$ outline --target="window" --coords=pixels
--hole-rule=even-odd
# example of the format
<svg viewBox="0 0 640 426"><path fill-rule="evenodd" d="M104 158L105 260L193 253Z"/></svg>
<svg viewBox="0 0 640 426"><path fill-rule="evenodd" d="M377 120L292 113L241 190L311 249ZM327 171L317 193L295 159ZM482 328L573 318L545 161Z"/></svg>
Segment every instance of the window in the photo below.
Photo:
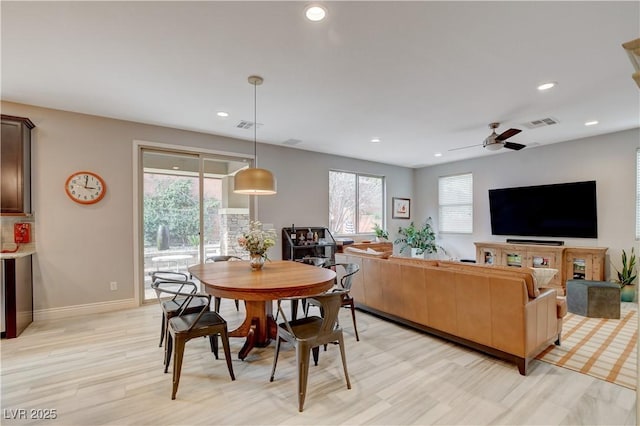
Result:
<svg viewBox="0 0 640 426"><path fill-rule="evenodd" d="M384 228L385 221L384 210L384 177L345 172L329 171L329 228L331 232L340 235L344 235L364 233L373 233L373 228L376 223Z"/></svg>
<svg viewBox="0 0 640 426"><path fill-rule="evenodd" d="M472 234L473 228L473 184L472 173L464 174L439 178L439 232L464 233Z"/></svg>
<svg viewBox="0 0 640 426"><path fill-rule="evenodd" d="M637 180L636 185L636 239L640 239L640 150L635 151L637 155L636 162L636 176Z"/></svg>

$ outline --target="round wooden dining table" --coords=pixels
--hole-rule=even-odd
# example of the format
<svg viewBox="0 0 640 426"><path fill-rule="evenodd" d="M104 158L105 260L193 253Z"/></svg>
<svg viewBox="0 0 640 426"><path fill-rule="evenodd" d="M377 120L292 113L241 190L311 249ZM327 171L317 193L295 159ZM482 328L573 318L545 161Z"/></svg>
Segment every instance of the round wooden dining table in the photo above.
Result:
<svg viewBox="0 0 640 426"><path fill-rule="evenodd" d="M326 291L333 286L336 274L333 270L292 261L267 261L261 270L255 272L251 269L248 261L240 262L217 262L200 264L189 267L189 272L200 281L206 292L216 297L245 300L246 316L244 322L236 329L229 333L229 337L247 337L238 356L243 360L254 346L264 347L277 337L277 325L273 317L272 301L284 298L312 296Z"/></svg>

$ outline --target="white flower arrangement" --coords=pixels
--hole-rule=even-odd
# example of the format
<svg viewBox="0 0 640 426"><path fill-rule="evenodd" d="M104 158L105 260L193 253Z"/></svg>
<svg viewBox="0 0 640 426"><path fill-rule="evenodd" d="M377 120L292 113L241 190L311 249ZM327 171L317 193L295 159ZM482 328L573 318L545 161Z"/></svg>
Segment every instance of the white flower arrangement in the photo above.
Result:
<svg viewBox="0 0 640 426"><path fill-rule="evenodd" d="M239 245L252 254L258 254L267 259L267 249L276 245L276 233L274 229L264 230L262 228L262 223L258 221L250 221L249 230L242 235L238 240Z"/></svg>

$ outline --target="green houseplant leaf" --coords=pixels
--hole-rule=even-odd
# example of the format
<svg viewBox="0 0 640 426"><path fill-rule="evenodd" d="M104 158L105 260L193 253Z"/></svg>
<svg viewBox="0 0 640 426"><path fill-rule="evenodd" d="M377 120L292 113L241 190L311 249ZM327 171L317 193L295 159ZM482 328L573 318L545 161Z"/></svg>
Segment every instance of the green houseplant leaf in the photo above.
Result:
<svg viewBox="0 0 640 426"><path fill-rule="evenodd" d="M400 253L401 253L408 248L418 248L418 254L429 253L437 253L438 249L443 249L435 243L436 235L431 224L432 219L430 216L421 227L416 227L413 221L406 227L399 227L398 233L399 237L394 242L394 244L401 244Z"/></svg>
<svg viewBox="0 0 640 426"><path fill-rule="evenodd" d="M617 282L621 288L627 285L631 285L635 280L637 276L636 269L636 264L637 260L636 255L633 248L632 247L629 257L623 248L621 259L622 265L622 269L618 270L614 265L612 265L616 271L617 275Z"/></svg>
<svg viewBox="0 0 640 426"><path fill-rule="evenodd" d="M384 230L379 224L375 223L373 228L377 238L388 239L389 236L388 231Z"/></svg>

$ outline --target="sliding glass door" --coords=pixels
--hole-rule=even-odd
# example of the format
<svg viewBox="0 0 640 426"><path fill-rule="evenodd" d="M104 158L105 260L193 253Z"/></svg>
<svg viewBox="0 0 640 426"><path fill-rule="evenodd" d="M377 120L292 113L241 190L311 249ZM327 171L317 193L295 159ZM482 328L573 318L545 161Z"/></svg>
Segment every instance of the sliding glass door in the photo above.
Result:
<svg viewBox="0 0 640 426"><path fill-rule="evenodd" d="M142 149L142 165L141 174L142 188L141 195L142 235L144 243L143 255L141 260L144 273L144 300L154 299L155 295L150 286L152 273L158 270L180 272L188 275L187 268L216 255L244 255L237 245L237 236L249 221L249 197L233 194L233 174L249 164L241 159L204 154L146 149Z"/></svg>

